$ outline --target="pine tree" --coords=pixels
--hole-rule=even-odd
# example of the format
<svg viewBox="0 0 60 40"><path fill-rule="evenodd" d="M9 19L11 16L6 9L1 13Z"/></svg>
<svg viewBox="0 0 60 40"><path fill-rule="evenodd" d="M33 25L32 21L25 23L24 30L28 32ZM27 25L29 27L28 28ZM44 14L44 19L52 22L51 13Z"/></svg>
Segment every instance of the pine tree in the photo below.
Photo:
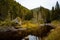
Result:
<svg viewBox="0 0 60 40"><path fill-rule="evenodd" d="M52 22L55 18L55 15L54 11L55 13L54 7L52 7L51 14L51 20Z"/></svg>
<svg viewBox="0 0 60 40"><path fill-rule="evenodd" d="M58 12L60 12L59 8L60 10L58 0L55 7L55 18L56 20L60 19L60 13Z"/></svg>
<svg viewBox="0 0 60 40"><path fill-rule="evenodd" d="M58 10L59 9L59 5L58 0L55 7L55 10Z"/></svg>

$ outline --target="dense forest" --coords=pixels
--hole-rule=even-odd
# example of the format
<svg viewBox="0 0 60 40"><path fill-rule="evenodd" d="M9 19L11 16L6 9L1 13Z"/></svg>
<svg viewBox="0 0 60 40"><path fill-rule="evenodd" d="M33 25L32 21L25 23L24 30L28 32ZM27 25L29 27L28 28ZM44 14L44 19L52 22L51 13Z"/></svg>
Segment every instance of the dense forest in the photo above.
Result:
<svg viewBox="0 0 60 40"><path fill-rule="evenodd" d="M41 6L37 8L31 10L35 13L36 13L37 17L38 16L42 16L43 20L43 21L48 23L54 20L60 20L60 6L58 2L58 0L56 4L56 5L51 8L53 9L50 10ZM39 17L38 19L40 19ZM39 15L39 14L40 14L41 15Z"/></svg>
<svg viewBox="0 0 60 40"><path fill-rule="evenodd" d="M27 15L31 15L31 11L25 7L24 7L20 4L14 0L0 0L0 20L3 21L10 18L12 20L16 18L17 17L23 18L26 19L26 18L23 17L27 17Z"/></svg>

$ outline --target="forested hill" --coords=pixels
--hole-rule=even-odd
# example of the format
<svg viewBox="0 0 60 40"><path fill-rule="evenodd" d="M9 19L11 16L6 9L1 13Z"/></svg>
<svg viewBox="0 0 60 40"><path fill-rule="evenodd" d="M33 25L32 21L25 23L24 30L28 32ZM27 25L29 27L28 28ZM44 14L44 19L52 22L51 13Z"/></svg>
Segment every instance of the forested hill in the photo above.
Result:
<svg viewBox="0 0 60 40"><path fill-rule="evenodd" d="M52 11L48 9L41 6L33 9L32 9L35 19L37 19L37 20L45 22L46 21L50 21L50 11Z"/></svg>
<svg viewBox="0 0 60 40"><path fill-rule="evenodd" d="M54 20L60 20L60 4L58 3L58 1L56 2L56 5L52 7L52 9L50 10L41 6L37 8L34 9L32 9L33 12L33 14L36 14L37 17L37 20L43 18L43 21L47 23L50 23L51 21L54 21ZM39 16L41 16L39 17ZM40 18L40 17L42 17ZM38 17L39 17L39 18Z"/></svg>
<svg viewBox="0 0 60 40"><path fill-rule="evenodd" d="M25 16L30 13L31 13L29 9L26 8L14 0L0 0L0 20L10 19L8 18L12 19L11 20L16 18L17 17L24 18L24 16Z"/></svg>

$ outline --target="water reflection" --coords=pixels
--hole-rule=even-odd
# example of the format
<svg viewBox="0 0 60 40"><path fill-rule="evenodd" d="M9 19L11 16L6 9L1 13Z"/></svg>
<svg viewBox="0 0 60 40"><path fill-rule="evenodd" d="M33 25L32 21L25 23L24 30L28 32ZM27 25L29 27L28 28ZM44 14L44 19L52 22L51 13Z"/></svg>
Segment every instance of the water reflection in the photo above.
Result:
<svg viewBox="0 0 60 40"><path fill-rule="evenodd" d="M38 40L38 37L31 35L28 36L29 40ZM25 40L24 38L23 40Z"/></svg>
<svg viewBox="0 0 60 40"><path fill-rule="evenodd" d="M27 36L29 37L29 40L38 40L38 37L31 35Z"/></svg>

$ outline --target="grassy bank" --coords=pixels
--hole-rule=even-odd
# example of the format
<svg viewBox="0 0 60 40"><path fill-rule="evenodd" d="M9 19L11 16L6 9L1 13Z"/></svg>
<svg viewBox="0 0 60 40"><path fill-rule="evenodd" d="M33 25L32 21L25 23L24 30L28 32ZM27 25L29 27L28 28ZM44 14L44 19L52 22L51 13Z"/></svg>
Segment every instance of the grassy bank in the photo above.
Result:
<svg viewBox="0 0 60 40"><path fill-rule="evenodd" d="M60 40L60 21L58 21L56 20L51 23L54 25L55 29L49 33L49 35L44 39L47 40Z"/></svg>

